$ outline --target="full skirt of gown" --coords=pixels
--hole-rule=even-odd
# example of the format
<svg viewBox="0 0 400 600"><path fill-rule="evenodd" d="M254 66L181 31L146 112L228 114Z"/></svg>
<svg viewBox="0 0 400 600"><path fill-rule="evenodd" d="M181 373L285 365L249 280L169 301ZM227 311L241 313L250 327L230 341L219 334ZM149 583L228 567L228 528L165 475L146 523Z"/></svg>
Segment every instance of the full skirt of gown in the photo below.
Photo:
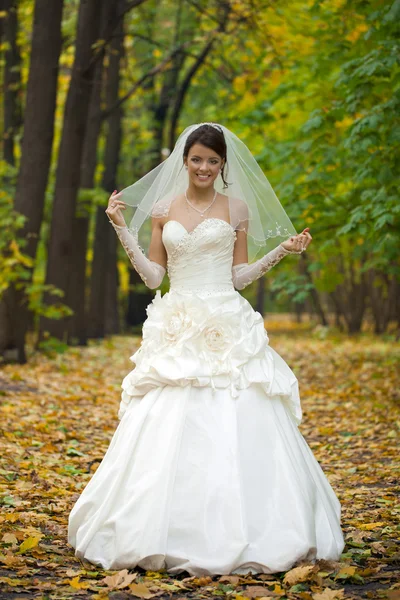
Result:
<svg viewBox="0 0 400 600"><path fill-rule="evenodd" d="M341 504L298 427L302 417L297 379L287 364L270 346L262 318L237 291L201 296L170 291L162 296L159 291L148 307L141 346L131 358L136 366L124 379L119 415L120 421L103 460L75 503L69 516L68 539L77 556L108 569L141 567L152 570L166 569L172 573L187 572L192 575L205 575L256 572L270 573L288 570L300 560L339 559L345 544L340 524Z"/></svg>

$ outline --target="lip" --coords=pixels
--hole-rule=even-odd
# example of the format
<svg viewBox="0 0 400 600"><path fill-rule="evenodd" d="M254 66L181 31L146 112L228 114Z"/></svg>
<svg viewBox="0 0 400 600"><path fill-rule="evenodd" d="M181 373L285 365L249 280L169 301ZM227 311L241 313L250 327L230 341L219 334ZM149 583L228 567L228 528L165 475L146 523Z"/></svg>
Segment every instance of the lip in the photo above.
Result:
<svg viewBox="0 0 400 600"><path fill-rule="evenodd" d="M210 178L210 175L206 175L196 174L197 177L202 180L206 180Z"/></svg>

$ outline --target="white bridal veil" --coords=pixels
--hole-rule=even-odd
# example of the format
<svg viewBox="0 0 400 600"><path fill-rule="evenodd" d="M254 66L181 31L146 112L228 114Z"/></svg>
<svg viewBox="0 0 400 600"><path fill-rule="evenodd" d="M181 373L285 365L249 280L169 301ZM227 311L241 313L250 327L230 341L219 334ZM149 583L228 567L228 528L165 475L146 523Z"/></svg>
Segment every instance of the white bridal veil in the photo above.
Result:
<svg viewBox="0 0 400 600"><path fill-rule="evenodd" d="M121 199L135 211L127 209L123 212L127 225L137 238L144 251L148 252L151 236L151 217L166 217L175 198L187 190L189 182L187 170L184 168L183 153L187 138L194 130L203 125L210 125L223 132L227 148L225 176L229 188L225 188L220 174L215 181L215 189L228 197L230 223L235 230L247 230L248 238L248 252L249 262L253 260L261 250L268 251L284 240L297 233L294 227L263 172L247 147L237 136L224 126L214 123L201 123L188 126L179 137L172 152L167 159L135 183L124 189Z"/></svg>

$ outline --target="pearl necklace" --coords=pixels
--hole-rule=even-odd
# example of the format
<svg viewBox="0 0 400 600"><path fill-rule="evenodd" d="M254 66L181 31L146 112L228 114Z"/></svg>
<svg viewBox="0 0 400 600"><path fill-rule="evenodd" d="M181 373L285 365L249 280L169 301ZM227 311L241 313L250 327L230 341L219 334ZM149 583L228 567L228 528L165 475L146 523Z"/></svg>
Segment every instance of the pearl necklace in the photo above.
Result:
<svg viewBox="0 0 400 600"><path fill-rule="evenodd" d="M200 210L194 206L192 204L189 200L187 196L187 191L185 191L185 196L187 203L203 217L205 212L207 212L211 207L215 201L217 196L217 190L215 190L214 198L213 199L210 205L206 208L202 210Z"/></svg>

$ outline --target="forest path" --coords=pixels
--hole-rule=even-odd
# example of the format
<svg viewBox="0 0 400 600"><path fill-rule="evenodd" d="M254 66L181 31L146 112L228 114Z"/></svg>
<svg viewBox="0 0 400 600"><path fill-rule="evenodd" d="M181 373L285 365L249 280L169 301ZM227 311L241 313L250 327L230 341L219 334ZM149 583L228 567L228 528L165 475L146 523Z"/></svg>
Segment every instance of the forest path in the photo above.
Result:
<svg viewBox="0 0 400 600"><path fill-rule="evenodd" d="M339 564L320 561L313 567L307 564L286 574L234 577L192 578L185 574L174 577L137 569L128 571L105 571L75 557L72 549L67 543L67 521L72 505L100 462L116 429L121 380L133 366L129 359L141 341L138 337L118 337L83 348L73 348L54 357L34 355L26 365L6 365L0 372L0 413L2 434L0 443L1 523L0 546L0 587L2 600L18 598L114 598L205 598L219 596L234 598L298 598L304 600L333 600L337 598L400 598L400 586L396 583L400 558L397 498L399 493L396 465L398 459L399 387L398 374L400 351L394 344L366 335L351 339L341 335L318 339L305 328L294 325L284 330L273 322L268 328L271 346L284 358L299 379L303 411L302 432L342 503L342 525L347 543Z"/></svg>

